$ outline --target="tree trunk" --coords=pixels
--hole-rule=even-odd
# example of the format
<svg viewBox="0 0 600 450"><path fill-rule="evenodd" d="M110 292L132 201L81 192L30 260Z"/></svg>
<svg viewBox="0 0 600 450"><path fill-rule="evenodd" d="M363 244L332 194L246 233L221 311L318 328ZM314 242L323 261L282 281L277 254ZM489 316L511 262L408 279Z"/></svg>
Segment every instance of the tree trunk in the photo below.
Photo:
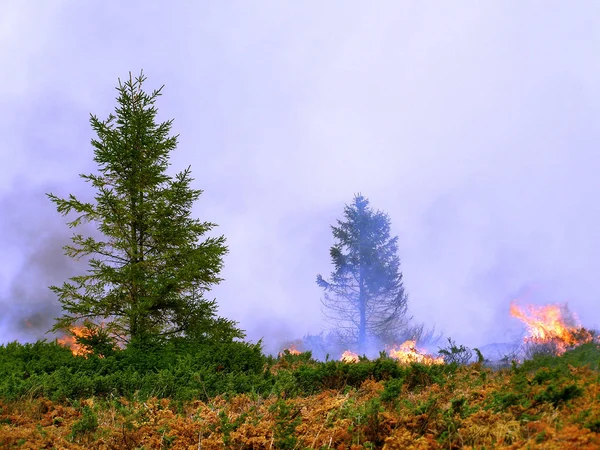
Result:
<svg viewBox="0 0 600 450"><path fill-rule="evenodd" d="M360 354L364 354L366 350L366 299L363 275L363 270L361 266L360 270L359 285L359 322L358 349Z"/></svg>

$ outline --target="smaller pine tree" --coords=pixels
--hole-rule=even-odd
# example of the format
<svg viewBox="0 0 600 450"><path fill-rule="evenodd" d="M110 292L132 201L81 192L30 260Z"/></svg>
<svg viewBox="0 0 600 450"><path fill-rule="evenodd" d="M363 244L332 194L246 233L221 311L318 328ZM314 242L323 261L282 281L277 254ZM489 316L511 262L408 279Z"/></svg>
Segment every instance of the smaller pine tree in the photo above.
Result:
<svg viewBox="0 0 600 450"><path fill-rule="evenodd" d="M344 220L337 220L337 226L332 226L333 235L336 241L329 251L334 269L328 282L319 274L316 283L324 289L323 311L326 318L342 338L362 352L366 351L368 343L392 343L407 325L407 295L404 289L397 243L398 237L390 237L390 217L381 211L375 211L370 208L368 199L358 193L350 205L344 207Z"/></svg>

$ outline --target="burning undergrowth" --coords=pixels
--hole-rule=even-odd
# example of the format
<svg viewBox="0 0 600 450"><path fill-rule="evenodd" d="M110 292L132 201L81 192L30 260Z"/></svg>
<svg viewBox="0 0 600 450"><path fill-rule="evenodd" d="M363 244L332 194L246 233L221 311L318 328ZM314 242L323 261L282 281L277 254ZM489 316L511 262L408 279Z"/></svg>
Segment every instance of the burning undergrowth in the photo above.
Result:
<svg viewBox="0 0 600 450"><path fill-rule="evenodd" d="M323 332L317 335L306 335L300 339L284 341L277 352L277 356L294 355L310 352L312 358L318 361L338 360L347 363L355 363L363 359L375 359L383 355L395 360L401 364L420 363L428 365L435 364L443 364L443 358L430 352L425 348L434 348L441 338L441 333L436 333L434 328L426 330L423 325L409 327L397 335L395 339L384 342L376 340L369 341L365 351L359 351L357 343L333 330L327 333Z"/></svg>
<svg viewBox="0 0 600 450"><path fill-rule="evenodd" d="M417 349L415 340L407 340L399 346L391 348L388 352L389 356L397 360L401 363L407 364L414 363L419 363L427 365L442 364L444 363L444 358L440 356L433 356L428 354L423 350Z"/></svg>
<svg viewBox="0 0 600 450"><path fill-rule="evenodd" d="M523 340L524 349L526 357L536 353L550 353L556 355L562 355L568 350L590 342L598 342L598 336L594 332L582 327L575 314L571 312L566 304L553 304L541 306L529 305L522 307L518 306L516 301L512 301L510 307L510 314L524 323L527 329L527 334Z"/></svg>
<svg viewBox="0 0 600 450"><path fill-rule="evenodd" d="M428 365L444 364L444 357L428 354L424 349L418 349L416 340L408 340L398 345L388 345L386 351L380 352L379 356L385 356L395 360L400 364L408 365L412 363L418 363ZM299 355L310 352L312 357L312 351L302 344L301 342L289 344L289 345L277 354L279 358L285 357L289 355ZM352 350L347 349L342 351L339 357L335 359L345 363L357 363L362 359L368 359L365 355L361 356ZM325 359L329 360L329 353Z"/></svg>
<svg viewBox="0 0 600 450"><path fill-rule="evenodd" d="M527 334L523 339L521 347L510 355L505 355L497 360L509 362L513 360L520 362L538 353L546 353L554 355L562 355L568 350L590 342L598 342L598 336L593 332L582 327L577 318L564 303L541 306L530 305L520 306L514 300L510 305L510 315L522 321L526 326ZM401 365L416 363L427 365L437 365L457 362L462 365L473 361L472 356L473 352L467 347L457 345L449 338L450 347L439 348L437 354L430 352L421 347L416 339L408 339L400 344L384 345L385 350L378 352L379 356L384 356L394 360ZM349 364L357 363L364 359L374 359L373 355L362 355L344 346L332 336L323 334L315 336L308 336L287 343L277 355L277 359L301 355L303 360L308 358L317 361L335 360ZM87 358L92 352L101 357L117 350L119 346L103 324L99 326L88 322L80 326L74 326L66 333L57 339L57 343L70 349L73 355ZM479 361L484 361L483 355L475 348Z"/></svg>
<svg viewBox="0 0 600 450"><path fill-rule="evenodd" d="M341 356L340 361L347 363L354 363L359 362L360 358L358 354L348 350L347 350L343 352Z"/></svg>
<svg viewBox="0 0 600 450"><path fill-rule="evenodd" d="M57 339L57 343L70 349L74 356L82 356L87 357L92 351L88 346L83 345L79 342L78 338L86 338L90 336L89 331L84 327L72 327L68 333Z"/></svg>
<svg viewBox="0 0 600 450"><path fill-rule="evenodd" d="M71 327L68 332L57 338L56 341L59 345L69 348L74 356L81 356L86 358L93 354L102 357L112 353L119 348L124 348L118 342L117 338L109 331L104 323L97 325L87 320L83 325Z"/></svg>
<svg viewBox="0 0 600 450"><path fill-rule="evenodd" d="M507 354L498 355L497 359L486 359L478 349L470 349L462 345L458 345L448 338L449 346L438 349L437 354L424 349L417 339L407 339L400 344L381 344L380 348L386 349L382 352L373 345L369 354L362 355L338 341L331 335L306 336L305 338L288 342L279 354L280 357L288 354L295 355L311 352L311 356L318 360L327 360L332 358L345 363L356 363L363 359L373 358L378 353L394 359L400 364L418 363L428 365L446 364L455 362L462 365L474 361L473 357L475 353L475 360L486 361L495 366L499 363L515 361L520 362L538 353L546 353L554 355L562 355L568 350L592 342L598 342L599 338L595 332L582 327L575 314L571 312L566 304L552 304L541 306L531 305L519 306L515 300L510 305L510 315L520 320L525 324L527 333L520 344L505 344L506 348L513 347L512 351Z"/></svg>

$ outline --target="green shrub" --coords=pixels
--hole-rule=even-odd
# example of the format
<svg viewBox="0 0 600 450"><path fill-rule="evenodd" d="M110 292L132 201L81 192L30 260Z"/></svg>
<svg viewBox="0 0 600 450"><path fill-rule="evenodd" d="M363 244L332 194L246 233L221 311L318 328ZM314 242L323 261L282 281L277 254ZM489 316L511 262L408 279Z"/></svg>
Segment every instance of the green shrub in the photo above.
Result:
<svg viewBox="0 0 600 450"><path fill-rule="evenodd" d="M385 403L396 403L399 397L402 390L403 382L403 378L392 378L394 379L387 380L384 384L384 389L380 395L381 401Z"/></svg>
<svg viewBox="0 0 600 450"><path fill-rule="evenodd" d="M570 384L561 388L557 388L556 386L552 384L546 388L543 392L535 396L535 400L542 402L549 402L556 406L561 403L563 403L583 395L584 390L576 385L574 384Z"/></svg>
<svg viewBox="0 0 600 450"><path fill-rule="evenodd" d="M556 368L551 370L544 367L537 371L532 380L532 383L535 383L539 385L543 384L548 381L555 381L562 377L564 373L560 368Z"/></svg>
<svg viewBox="0 0 600 450"><path fill-rule="evenodd" d="M85 406L82 412L82 417L72 425L71 432L69 436L72 441L79 436L84 434L91 433L95 432L98 428L98 420L96 415L89 406Z"/></svg>
<svg viewBox="0 0 600 450"><path fill-rule="evenodd" d="M270 412L275 416L274 442L275 448L282 449L295 449L297 445L297 438L295 434L296 428L302 421L302 417L300 414L300 409L285 401L285 400L280 399L270 407Z"/></svg>
<svg viewBox="0 0 600 450"><path fill-rule="evenodd" d="M576 367L588 366L594 370L600 369L600 349L595 342L590 342L566 351L563 355L557 356L550 354L536 354L530 359L523 362L522 367L524 371L535 371L543 367L548 368L560 368L567 371L569 365Z"/></svg>
<svg viewBox="0 0 600 450"><path fill-rule="evenodd" d="M439 354L442 355L446 364L451 364L455 363L459 365L466 365L471 361L472 357L472 351L468 348L463 345L457 346L455 342L450 338L448 338L448 346L444 348L439 348ZM481 359L481 352L478 353L479 359Z"/></svg>
<svg viewBox="0 0 600 450"><path fill-rule="evenodd" d="M526 399L523 395L512 392L499 391L492 394L491 401L488 407L497 412L501 411L511 406L521 404Z"/></svg>
<svg viewBox="0 0 600 450"><path fill-rule="evenodd" d="M207 399L218 394L257 391L266 392L273 383L273 378L270 373L264 371L266 361L259 344L250 344L238 342L219 344L197 344L180 340L158 343L146 342L102 358L92 355L87 358L73 356L70 350L52 342L40 341L34 344L11 343L0 347L0 398L17 399L26 395L33 397L44 396L57 401L94 396L120 396L131 397L136 393L141 397L157 396L185 400L193 398Z"/></svg>

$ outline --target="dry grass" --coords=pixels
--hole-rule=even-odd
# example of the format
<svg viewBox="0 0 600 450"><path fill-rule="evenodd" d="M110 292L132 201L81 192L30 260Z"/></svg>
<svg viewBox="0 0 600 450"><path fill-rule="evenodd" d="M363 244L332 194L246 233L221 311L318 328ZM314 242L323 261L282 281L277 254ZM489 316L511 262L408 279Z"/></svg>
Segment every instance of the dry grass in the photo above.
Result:
<svg viewBox="0 0 600 450"><path fill-rule="evenodd" d="M527 375L520 391L514 386L514 375L510 371L496 372L475 365L462 368L448 380L443 388L436 384L410 389L405 386L397 398L387 402L379 400L385 384L367 379L359 389L351 389L346 392L328 391L305 398L285 398L239 395L228 399L217 397L206 403L199 401L177 404L167 399L154 399L144 402L131 402L124 400L88 399L69 406L42 399L29 399L11 403L0 403L0 447L27 449L201 449L205 450L228 448L238 449L313 448L357 449L366 448L404 449L483 448L600 449L600 413L598 373L584 369L572 369L570 376L556 382L558 387L570 382L582 388L584 394L557 404L535 400L550 384L532 382L533 375ZM520 392L523 400L498 409L498 394ZM87 407L97 416L97 427L81 425L83 409ZM75 423L80 423L78 433L72 432Z"/></svg>

